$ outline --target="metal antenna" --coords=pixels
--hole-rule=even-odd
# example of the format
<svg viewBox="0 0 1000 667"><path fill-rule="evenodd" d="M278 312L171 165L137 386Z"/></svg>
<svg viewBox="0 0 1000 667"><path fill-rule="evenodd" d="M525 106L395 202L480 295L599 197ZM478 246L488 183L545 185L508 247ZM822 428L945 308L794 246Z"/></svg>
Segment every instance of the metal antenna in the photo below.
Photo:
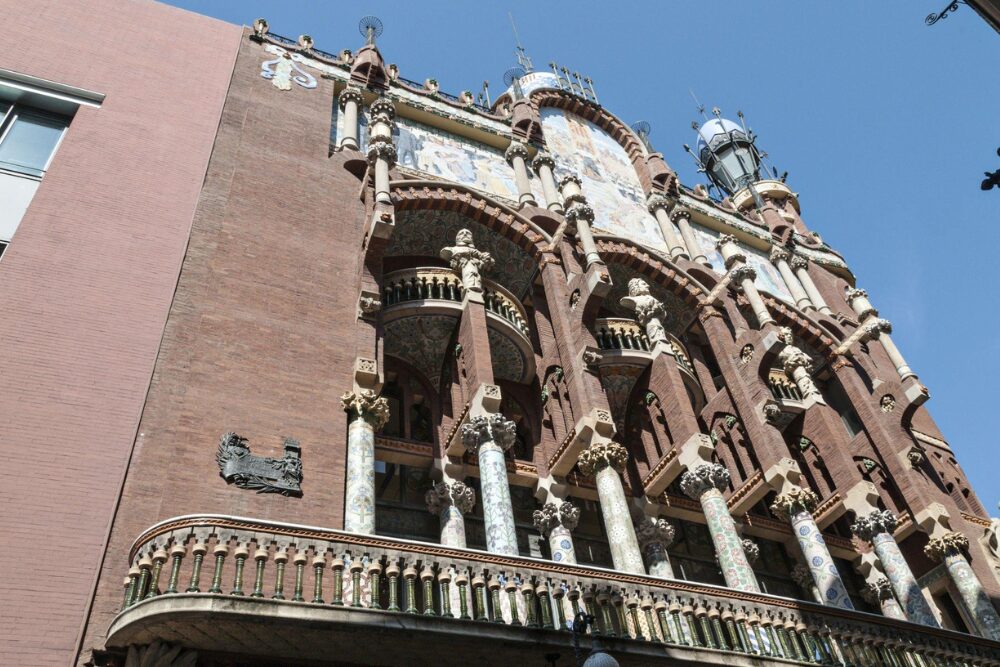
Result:
<svg viewBox="0 0 1000 667"><path fill-rule="evenodd" d="M652 152L649 140L649 135L651 131L651 126L649 122L644 120L634 122L630 127L634 130L648 151Z"/></svg>
<svg viewBox="0 0 1000 667"><path fill-rule="evenodd" d="M370 15L362 18L359 22L359 31L366 40L366 45L375 45L375 39L381 35L383 31L383 25L380 19L374 16Z"/></svg>
<svg viewBox="0 0 1000 667"><path fill-rule="evenodd" d="M503 75L503 79L506 86L513 88L514 99L517 100L523 98L523 92L520 85L520 78L526 74L525 70L520 66L515 66L508 69Z"/></svg>
<svg viewBox="0 0 1000 667"><path fill-rule="evenodd" d="M491 107L492 105L490 98L489 89L489 82L486 80L484 80L480 97L485 99L485 107Z"/></svg>
<svg viewBox="0 0 1000 667"><path fill-rule="evenodd" d="M516 47L516 57L521 67L528 73L533 72L533 63L520 42L519 35L511 12L508 12L508 16L510 21L515 39Z"/></svg>
<svg viewBox="0 0 1000 667"><path fill-rule="evenodd" d="M596 94L596 92L594 88L592 79L589 77L585 77L584 80L588 85L590 90L591 95L595 104L599 104Z"/></svg>
<svg viewBox="0 0 1000 667"><path fill-rule="evenodd" d="M695 103L697 111L703 118L707 120L707 116L705 114L705 107L698 99L692 89L688 89L690 94Z"/></svg>

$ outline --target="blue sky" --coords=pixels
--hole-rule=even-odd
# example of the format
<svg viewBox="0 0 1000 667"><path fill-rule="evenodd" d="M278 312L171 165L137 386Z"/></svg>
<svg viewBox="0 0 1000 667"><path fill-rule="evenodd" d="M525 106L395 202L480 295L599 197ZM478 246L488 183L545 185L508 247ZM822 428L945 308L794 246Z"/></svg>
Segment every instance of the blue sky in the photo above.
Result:
<svg viewBox="0 0 1000 667"><path fill-rule="evenodd" d="M690 90L709 108L716 104L730 117L740 108L759 137L758 143L798 193L805 222L843 255L883 316L892 321L896 344L931 392L929 407L990 514L996 515L1000 491L996 397L1000 374L1000 319L997 308L1000 190L979 191L983 171L1000 168L1000 90L996 73L1000 55L1000 37L967 6L929 28L923 17L946 6L945 0L713 2L426 2L308 2L304 0L178 0L169 3L238 24L265 16L273 32L291 37L309 33L318 48L333 52L359 48L358 18L374 13L386 26L378 45L408 79L436 78L447 93L479 88L486 78L495 96L502 87L502 72L515 63L508 11L513 13L522 42L540 70L552 59L593 79L601 104L627 122L644 119L652 123L651 141L689 186L702 181L681 145L694 143L690 123L698 118Z"/></svg>

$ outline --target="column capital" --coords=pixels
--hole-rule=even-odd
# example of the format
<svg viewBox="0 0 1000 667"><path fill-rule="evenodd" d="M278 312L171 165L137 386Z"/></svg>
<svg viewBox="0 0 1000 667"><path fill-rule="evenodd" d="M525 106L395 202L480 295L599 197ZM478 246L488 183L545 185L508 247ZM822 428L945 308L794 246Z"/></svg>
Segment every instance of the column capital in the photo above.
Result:
<svg viewBox="0 0 1000 667"><path fill-rule="evenodd" d="M577 526L580 516L580 509L567 500L558 504L550 502L545 504L539 509L534 511L532 516L535 527L546 537L557 527L561 526L571 531Z"/></svg>
<svg viewBox="0 0 1000 667"><path fill-rule="evenodd" d="M790 572L790 576L795 583L806 592L810 592L815 585L813 576L809 567L801 563L796 565Z"/></svg>
<svg viewBox="0 0 1000 667"><path fill-rule="evenodd" d="M688 471L682 475L680 483L682 491L692 499L699 500L703 494L711 489L716 489L721 492L730 484L730 474L726 468L719 464L713 464L703 463Z"/></svg>
<svg viewBox="0 0 1000 667"><path fill-rule="evenodd" d="M366 155L369 164L374 165L380 159L387 161L390 167L396 163L397 157L397 151L393 143L385 139L381 139L369 142Z"/></svg>
<svg viewBox="0 0 1000 667"><path fill-rule="evenodd" d="M771 249L769 257L770 261L775 264L781 261L789 261L791 258L791 253L786 249L780 246L774 245Z"/></svg>
<svg viewBox="0 0 1000 667"><path fill-rule="evenodd" d="M677 205L670 214L670 220L676 224L682 219L690 221L691 217L690 210L683 206Z"/></svg>
<svg viewBox="0 0 1000 667"><path fill-rule="evenodd" d="M550 153L539 151L532 162L532 167L536 174L536 175L540 175L540 167L547 166L550 170L555 168L555 161Z"/></svg>
<svg viewBox="0 0 1000 667"><path fill-rule="evenodd" d="M513 421L506 418L500 413L487 416L477 416L473 417L461 427L461 434L463 443L467 451L471 453L478 453L480 446L488 442L493 442L504 451L508 450L514 443L516 435L516 425Z"/></svg>
<svg viewBox="0 0 1000 667"><path fill-rule="evenodd" d="M859 539L870 542L877 535L883 533L892 534L898 523L897 519L893 513L887 510L875 510L864 516L859 516L851 526L851 530Z"/></svg>
<svg viewBox="0 0 1000 667"><path fill-rule="evenodd" d="M745 263L748 258L738 244L735 236L728 234L723 234L717 240L715 244L716 250L723 256L726 268L731 269L736 262Z"/></svg>
<svg viewBox="0 0 1000 667"><path fill-rule="evenodd" d="M341 110L345 109L348 102L352 101L356 103L360 106L363 102L363 96L360 88L353 86L349 86L339 94L338 100L338 104Z"/></svg>
<svg viewBox="0 0 1000 667"><path fill-rule="evenodd" d="M787 521L790 517L803 512L807 512L811 513L818 505L819 499L816 493L809 489L799 487L795 487L776 497L770 508L773 513Z"/></svg>
<svg viewBox="0 0 1000 667"><path fill-rule="evenodd" d="M877 316L879 311L872 305L869 299L868 294L865 290L858 288L845 287L845 299L847 303L854 311L860 321L863 321L870 316Z"/></svg>
<svg viewBox="0 0 1000 667"><path fill-rule="evenodd" d="M744 280L748 279L752 281L756 278L757 274L756 270L752 267L746 264L743 264L734 268L730 272L731 280L735 285L739 285Z"/></svg>
<svg viewBox="0 0 1000 667"><path fill-rule="evenodd" d="M568 221L575 224L578 220L582 220L588 223L593 222L595 218L595 214L593 208L587 203L580 201L575 201L566 211L565 216Z"/></svg>
<svg viewBox="0 0 1000 667"><path fill-rule="evenodd" d="M759 545L755 542L753 540L744 538L740 541L748 562L752 565L756 563L759 559L761 554Z"/></svg>
<svg viewBox="0 0 1000 667"><path fill-rule="evenodd" d="M845 287L845 299L849 306L855 298L861 297L868 298L869 296L866 290L861 288L853 287Z"/></svg>
<svg viewBox="0 0 1000 667"><path fill-rule="evenodd" d="M634 525L638 542L643 551L651 544L660 544L665 548L669 546L674 541L676 534L675 527L665 519L661 518L653 520L643 517Z"/></svg>
<svg viewBox="0 0 1000 667"><path fill-rule="evenodd" d="M439 514L451 504L463 514L470 512L474 506L476 498L474 489L459 481L449 483L441 481L435 484L425 495L425 501L428 507L428 511L434 514Z"/></svg>
<svg viewBox="0 0 1000 667"><path fill-rule="evenodd" d="M655 192L649 196L647 200L647 208L651 214L655 214L657 210L663 209L664 211L668 211L671 209L672 203L668 198L661 194Z"/></svg>
<svg viewBox="0 0 1000 667"><path fill-rule="evenodd" d="M628 458L627 450L621 444L611 441L606 442L597 442L592 444L579 455L578 466L582 475L591 476L603 468L610 467L619 472L623 471Z"/></svg>
<svg viewBox="0 0 1000 667"><path fill-rule="evenodd" d="M795 254L790 258L790 263L791 267L795 270L800 269L806 269L808 266L809 260L801 255Z"/></svg>
<svg viewBox="0 0 1000 667"><path fill-rule="evenodd" d="M505 151L504 157L508 164L512 165L515 157L520 157L527 163L529 160L530 155L526 146L522 143L516 140L511 142L511 143Z"/></svg>
<svg viewBox="0 0 1000 667"><path fill-rule="evenodd" d="M875 604L880 606L881 602L889 600L893 598L893 593L891 585L889 581L886 577L881 577L868 583L861 592L862 596L871 604Z"/></svg>
<svg viewBox="0 0 1000 667"><path fill-rule="evenodd" d="M374 430L379 430L384 426L389 417L389 405L385 398L379 397L374 391L367 389L347 392L341 396L342 408L354 417L363 419L371 425Z"/></svg>
<svg viewBox="0 0 1000 667"><path fill-rule="evenodd" d="M372 120L380 120L391 123L395 117L396 114L393 102L389 99L385 97L380 97L372 103L369 110Z"/></svg>
<svg viewBox="0 0 1000 667"><path fill-rule="evenodd" d="M561 192L568 186L572 187L573 185L577 189L582 188L582 181L578 176L572 173L567 173L560 178L556 183Z"/></svg>
<svg viewBox="0 0 1000 667"><path fill-rule="evenodd" d="M936 538L931 539L924 548L924 554L934 562L938 562L944 560L947 556L960 555L969 548L969 539L964 535L957 532L948 532Z"/></svg>

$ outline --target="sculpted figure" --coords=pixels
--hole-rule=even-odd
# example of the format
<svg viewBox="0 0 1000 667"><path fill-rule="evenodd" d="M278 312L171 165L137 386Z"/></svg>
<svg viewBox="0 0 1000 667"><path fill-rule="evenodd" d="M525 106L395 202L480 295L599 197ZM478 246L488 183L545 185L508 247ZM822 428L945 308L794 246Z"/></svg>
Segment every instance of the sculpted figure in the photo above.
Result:
<svg viewBox="0 0 1000 667"><path fill-rule="evenodd" d="M667 342L667 336L663 321L666 317L666 313L661 302L650 294L649 285L642 278L634 278L628 283L629 296L622 298L620 304L634 311L638 321L645 329L651 349L658 342Z"/></svg>
<svg viewBox="0 0 1000 667"><path fill-rule="evenodd" d="M476 249L473 243L473 236L471 231L467 229L461 229L457 234L454 246L444 248L441 252L441 257L449 261L452 269L461 273L464 290L471 292L482 292L482 283L481 272L490 270L493 266L493 259L490 253Z"/></svg>

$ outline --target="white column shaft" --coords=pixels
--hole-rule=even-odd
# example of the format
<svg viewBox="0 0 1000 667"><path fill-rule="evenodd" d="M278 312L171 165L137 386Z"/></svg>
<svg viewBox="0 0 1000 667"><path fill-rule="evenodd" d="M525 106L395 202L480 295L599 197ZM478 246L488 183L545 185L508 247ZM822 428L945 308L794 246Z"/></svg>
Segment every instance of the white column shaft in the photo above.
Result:
<svg viewBox="0 0 1000 667"><path fill-rule="evenodd" d="M832 314L831 310L823 298L812 279L808 271L805 267L801 267L795 270L795 274L799 279L808 296L814 307L824 314Z"/></svg>
<svg viewBox="0 0 1000 667"><path fill-rule="evenodd" d="M779 259L775 263L795 302L797 307L804 310L816 309L805 289L793 272L787 261L783 259Z"/></svg>
<svg viewBox="0 0 1000 667"><path fill-rule="evenodd" d="M669 254L672 259L676 259L680 257L687 258L689 257L682 240L669 217L665 209L661 207L656 209L655 217L662 234L668 247Z"/></svg>

